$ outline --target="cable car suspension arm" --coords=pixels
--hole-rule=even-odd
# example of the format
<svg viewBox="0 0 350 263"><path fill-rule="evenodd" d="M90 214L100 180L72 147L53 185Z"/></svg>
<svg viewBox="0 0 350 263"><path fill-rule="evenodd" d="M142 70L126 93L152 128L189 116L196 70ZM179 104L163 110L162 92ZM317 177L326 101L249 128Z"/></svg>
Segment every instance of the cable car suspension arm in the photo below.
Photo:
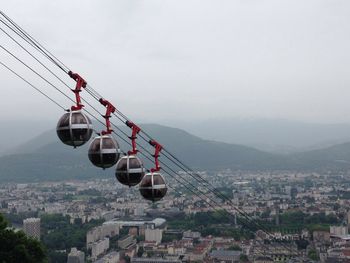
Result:
<svg viewBox="0 0 350 263"><path fill-rule="evenodd" d="M160 165L158 158L159 158L161 150L163 149L163 146L158 143L158 142L154 140L150 140L149 143L151 145L155 148L155 152L153 156L155 160L155 167L151 169L151 173L160 171L161 168Z"/></svg>
<svg viewBox="0 0 350 263"><path fill-rule="evenodd" d="M136 143L137 135L141 130L141 128L134 123L130 121L125 121L126 125L132 129L132 135L128 138L131 139L132 146L132 150L127 152L130 155L136 155L138 151Z"/></svg>
<svg viewBox="0 0 350 263"><path fill-rule="evenodd" d="M111 121L110 123L111 114L115 112L116 108L108 101L102 98L100 98L99 101L102 105L106 107L106 114L101 116L105 119L106 125L106 130L101 132L102 135L110 134L114 131L113 130L111 127Z"/></svg>
<svg viewBox="0 0 350 263"><path fill-rule="evenodd" d="M71 71L69 71L68 74L70 77L76 81L76 88L71 90L74 92L76 99L76 106L72 106L70 110L74 111L80 110L85 106L81 104L81 100L80 93L82 89L82 88L86 88L87 82L78 74Z"/></svg>

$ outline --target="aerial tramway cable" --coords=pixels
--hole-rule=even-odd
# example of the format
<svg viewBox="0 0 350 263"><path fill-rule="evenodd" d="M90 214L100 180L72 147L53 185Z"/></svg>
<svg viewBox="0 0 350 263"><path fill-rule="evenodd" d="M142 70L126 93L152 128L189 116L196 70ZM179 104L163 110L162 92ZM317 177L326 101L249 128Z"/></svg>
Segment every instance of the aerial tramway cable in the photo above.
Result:
<svg viewBox="0 0 350 263"><path fill-rule="evenodd" d="M46 97L51 101L57 105L59 107L64 110L66 109L62 106L56 101L47 95L43 92L28 81L13 70L10 68L5 64L0 61L1 66L2 65L18 77L20 78L36 90ZM182 182L178 180L179 183L184 185L187 189L197 196L202 200L203 200L203 197L202 197L196 193L190 188L186 187L186 185ZM183 180L187 180L185 179L181 177ZM175 171L171 171L174 173L175 173ZM212 206L211 204L208 205ZM147 157L146 154L145 156ZM148 159L151 160L153 159ZM168 175L168 172L167 173Z"/></svg>
<svg viewBox="0 0 350 263"><path fill-rule="evenodd" d="M65 110L65 108L56 101L43 92L35 86L20 75L17 73L12 69L7 66L7 65L0 61L0 64L15 75L19 78L21 79L29 85L38 92L44 96L59 107L63 110Z"/></svg>
<svg viewBox="0 0 350 263"><path fill-rule="evenodd" d="M66 66L42 46L33 38L22 29L10 19L0 11L0 15L1 14L11 22L20 33L20 34L12 29L18 35L23 39L30 44L35 48L52 62L65 72L67 72L64 67L69 70L67 66ZM187 166L182 163L178 158L171 154L168 150L164 150L165 154L163 155L173 163L177 165L182 170L192 176L194 172ZM96 99L103 98L92 87L88 85L86 89L89 94ZM209 191L213 191L209 189L210 183L205 181L206 180L199 175L197 179L203 183L205 183L209 190ZM128 118L118 110L115 111L125 120L128 120ZM142 131L147 137L152 138L148 134ZM54 75L55 74L42 64L42 65ZM118 117L118 119L122 121L122 119ZM145 140L143 136L139 136ZM61 65L57 62L58 60L61 64ZM31 70L39 76L36 72ZM169 154L171 158L166 155ZM227 196L225 199L229 200ZM244 212L242 215L246 216ZM175 171L172 172L176 175ZM172 157L175 160L171 160ZM5 22L4 24L8 26ZM192 171L190 174L189 171ZM5 49L1 46L5 51ZM216 195L215 190L214 193ZM224 195L220 196L223 197Z"/></svg>
<svg viewBox="0 0 350 263"><path fill-rule="evenodd" d="M48 58L52 62L67 74L70 70L67 66L44 47L34 38L29 34L22 28L3 12L0 9L0 14L11 24L14 32L35 48Z"/></svg>
<svg viewBox="0 0 350 263"><path fill-rule="evenodd" d="M230 217L232 216L229 212L222 210L219 209L205 199L199 194L189 187L187 182L186 183L186 179L180 176L180 177L183 181L180 180L175 177L172 176L170 172L166 169L165 170L166 174L170 175L176 181L188 190L197 197L208 205L213 208L213 210ZM10 68L5 64L0 61L0 64L10 71L18 77L28 84L37 91L39 92L62 109L64 110L66 109L62 106L56 101L47 95L38 88ZM254 234L255 233L246 223L242 221L241 224L245 226L248 230ZM95 118L95 119L101 123L104 123L98 119L85 109L84 109L90 116ZM143 156L149 160L152 161L148 156L143 153L142 154ZM171 170L171 171L174 175L176 172ZM212 201L209 197L205 197L208 199ZM240 217L237 221L241 221ZM193 185L189 184L191 186L196 187ZM129 142L126 139L125 142ZM166 166L167 168L172 169L170 168ZM122 136L121 139L123 139Z"/></svg>

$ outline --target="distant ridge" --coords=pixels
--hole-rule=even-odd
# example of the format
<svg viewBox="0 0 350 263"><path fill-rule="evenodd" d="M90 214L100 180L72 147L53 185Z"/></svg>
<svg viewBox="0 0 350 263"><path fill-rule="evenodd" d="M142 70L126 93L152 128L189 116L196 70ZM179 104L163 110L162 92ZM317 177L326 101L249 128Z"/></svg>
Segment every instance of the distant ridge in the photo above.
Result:
<svg viewBox="0 0 350 263"><path fill-rule="evenodd" d="M180 129L153 124L143 124L143 129L150 134L193 169L207 170L211 171L225 169L255 171L287 170L294 171L344 171L350 169L350 142L318 150L286 155L279 155L265 152L250 147L207 140L202 139ZM22 182L45 181L69 179L80 179L108 177L114 176L113 168L104 171L94 167L87 159L87 145L77 149L72 148L62 144L57 137L54 130L50 130L31 140L11 150L9 155L0 157L0 182ZM127 151L129 147L119 139L123 151ZM149 145L142 143L146 148L152 150ZM151 164L145 161L146 168ZM125 129L127 133L131 131Z"/></svg>
<svg viewBox="0 0 350 263"><path fill-rule="evenodd" d="M235 143L250 146L265 151L280 153L290 153L318 149L350 141L350 123L339 123L327 124L278 119L248 118L243 119L235 118L227 118L225 119L219 119L202 121L186 122L184 121L176 123L176 127L181 127L186 130L204 138L213 139L224 142L231 143Z"/></svg>

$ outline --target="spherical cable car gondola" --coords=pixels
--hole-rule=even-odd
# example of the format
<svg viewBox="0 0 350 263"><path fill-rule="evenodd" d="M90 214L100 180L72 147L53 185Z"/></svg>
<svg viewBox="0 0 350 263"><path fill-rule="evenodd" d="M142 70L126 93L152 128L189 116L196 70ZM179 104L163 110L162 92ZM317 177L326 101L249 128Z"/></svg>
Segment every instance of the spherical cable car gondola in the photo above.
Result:
<svg viewBox="0 0 350 263"><path fill-rule="evenodd" d="M128 153L128 155L121 157L116 166L116 170L115 175L117 179L121 184L126 185L130 187L135 186L140 183L144 175L145 170L142 162L137 155L129 155Z"/></svg>
<svg viewBox="0 0 350 263"><path fill-rule="evenodd" d="M63 115L60 119L57 125L56 131L58 136L63 143L70 146L77 147L82 145L89 141L91 137L93 130L92 124L90 119L84 114L79 110L77 111L71 111Z"/></svg>
<svg viewBox="0 0 350 263"><path fill-rule="evenodd" d="M165 181L163 177L159 172L160 171L160 167L158 159L160 151L162 150L162 146L160 144L153 140L152 139L149 143L153 146L155 147L155 152L154 156L155 160L155 168L152 168L150 173L147 173L143 178L140 184L139 190L141 194L144 198L153 202L159 201L160 200L166 195L167 191L167 187Z"/></svg>
<svg viewBox="0 0 350 263"><path fill-rule="evenodd" d="M82 77L77 74L70 71L68 75L76 81L76 86L74 90L71 90L75 93L76 101L76 106L72 106L68 113L65 113L60 119L57 125L56 130L57 134L59 138L64 144L72 146L75 148L84 144L90 140L93 130L92 124L90 119L82 111L83 106L81 103L80 95L81 89L86 87L87 83Z"/></svg>
<svg viewBox="0 0 350 263"><path fill-rule="evenodd" d="M104 134L106 135L101 135L94 138L92 142L90 144L88 154L89 160L96 166L104 169L109 168L113 166L116 164L120 156L120 151L119 146L116 140L109 134Z"/></svg>
<svg viewBox="0 0 350 263"><path fill-rule="evenodd" d="M142 162L137 155L136 141L137 137L135 136L142 130L138 126L131 122L127 121L126 123L132 130L132 135L130 138L132 141L132 150L128 152L128 154L120 159L117 164L115 174L116 178L121 184L129 186L129 187L134 186L140 183L144 175L145 170Z"/></svg>
<svg viewBox="0 0 350 263"><path fill-rule="evenodd" d="M156 172L150 172L152 173L147 173L143 178L140 184L140 188L139 189L141 194L144 198L153 202L159 201L160 200L166 195L167 191L167 187L165 181L163 177L160 173Z"/></svg>
<svg viewBox="0 0 350 263"><path fill-rule="evenodd" d="M96 166L104 169L109 168L115 165L119 159L120 155L120 151L119 146L116 140L112 137L111 133L113 132L109 118L111 117L111 113L115 112L115 107L111 103L103 99L99 99L100 103L106 107L106 115L102 116L106 119L106 130L101 132L100 136L96 136L90 144L88 154L89 159L92 163L92 164Z"/></svg>

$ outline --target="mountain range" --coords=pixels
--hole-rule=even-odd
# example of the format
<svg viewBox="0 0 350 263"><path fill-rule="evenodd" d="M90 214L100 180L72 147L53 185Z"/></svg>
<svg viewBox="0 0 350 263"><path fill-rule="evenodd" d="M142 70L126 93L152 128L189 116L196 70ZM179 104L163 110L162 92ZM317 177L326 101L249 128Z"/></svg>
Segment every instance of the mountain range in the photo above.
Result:
<svg viewBox="0 0 350 263"><path fill-rule="evenodd" d="M194 169L214 171L225 169L248 171L313 171L318 172L345 171L350 169L350 143L345 143L321 149L289 154L276 154L263 151L247 146L226 143L210 140L206 140L179 129L153 124L143 124L143 129L159 141L172 153L185 163ZM87 158L88 144L76 149L62 144L56 136L55 130L49 130L30 140L10 150L0 158L0 182L28 182L70 179L104 178L113 176L113 169L102 170L93 166ZM145 141L138 139L139 144L151 152L154 150ZM119 139L121 148L126 152L129 147L126 143ZM145 165L148 169L152 164L145 159ZM128 129L123 127L121 132L130 133ZM166 161L163 155L160 162ZM117 131L119 135L123 133Z"/></svg>
<svg viewBox="0 0 350 263"><path fill-rule="evenodd" d="M277 153L289 153L313 150L323 148L337 144L345 143L350 141L350 123L314 123L299 121L280 119L246 118L229 118L219 119L188 121L163 121L167 125L181 127L187 131L203 138L212 139L228 143L239 144L253 147L265 151Z"/></svg>

